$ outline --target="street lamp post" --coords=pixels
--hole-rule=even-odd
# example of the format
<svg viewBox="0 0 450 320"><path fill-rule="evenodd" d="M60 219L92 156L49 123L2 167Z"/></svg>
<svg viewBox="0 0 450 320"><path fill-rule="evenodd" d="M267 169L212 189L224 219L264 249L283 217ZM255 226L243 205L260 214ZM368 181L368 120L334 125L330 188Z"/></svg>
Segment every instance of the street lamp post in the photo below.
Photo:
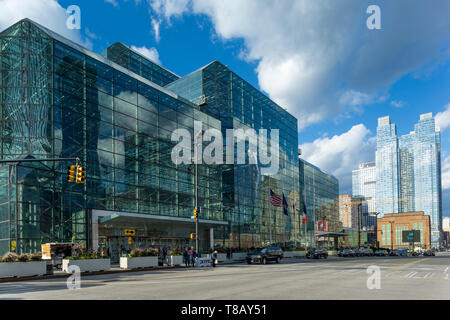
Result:
<svg viewBox="0 0 450 320"><path fill-rule="evenodd" d="M199 145L198 138L202 135L203 131L204 130L202 130L197 133L195 143L196 147L194 163L195 169L195 209L197 213L195 219L195 224L196 222L195 229L196 227L195 235L195 239L196 251L198 254L199 250L198 242L199 236L199 216L200 210L198 206L198 186L199 188L198 179L198 151Z"/></svg>
<svg viewBox="0 0 450 320"><path fill-rule="evenodd" d="M379 249L378 234L378 227L377 229L378 221L377 223L378 218L377 217L382 213L378 212L374 212L376 213L372 213L374 214L376 218L375 225L375 237L376 245L377 249Z"/></svg>

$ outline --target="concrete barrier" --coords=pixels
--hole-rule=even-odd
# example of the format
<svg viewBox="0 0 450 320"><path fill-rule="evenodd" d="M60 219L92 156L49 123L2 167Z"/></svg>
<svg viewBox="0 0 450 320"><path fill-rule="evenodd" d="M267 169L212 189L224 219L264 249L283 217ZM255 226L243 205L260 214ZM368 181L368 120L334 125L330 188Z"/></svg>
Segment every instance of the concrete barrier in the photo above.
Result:
<svg viewBox="0 0 450 320"><path fill-rule="evenodd" d="M32 261L28 262L8 262L0 263L0 277L21 276L31 275L29 276L37 275L45 275L47 272L46 268L47 262L45 261Z"/></svg>
<svg viewBox="0 0 450 320"><path fill-rule="evenodd" d="M67 272L65 273L70 273L68 269L69 269L70 266L74 265L79 267L81 272L92 271L106 271L110 270L110 259L87 259L73 260L63 259L62 267L62 271Z"/></svg>

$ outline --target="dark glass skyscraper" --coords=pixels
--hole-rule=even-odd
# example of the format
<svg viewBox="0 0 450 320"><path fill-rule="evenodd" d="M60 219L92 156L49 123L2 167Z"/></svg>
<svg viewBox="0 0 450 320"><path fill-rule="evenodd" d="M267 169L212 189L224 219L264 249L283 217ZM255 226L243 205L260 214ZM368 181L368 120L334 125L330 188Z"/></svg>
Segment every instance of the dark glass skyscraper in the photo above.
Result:
<svg viewBox="0 0 450 320"><path fill-rule="evenodd" d="M14 242L17 253L39 251L42 242L77 242L91 248L109 246L113 260L118 257L120 247L126 249L137 246L164 245L179 247L193 244L189 236L196 229L192 217L195 201L194 164L175 164L171 157L176 143L171 137L175 129L185 129L193 136L195 121L202 121L202 130L215 129L226 134L226 129L268 129L270 137L274 129L279 129L279 170L274 174L263 174L266 165L258 161L251 165L248 159L259 155L245 152L245 164L199 165L200 250L218 245L232 247L247 247L260 245L264 242L299 242L301 235L295 204L300 209L297 149L297 119L220 63L214 62L182 79L120 43L109 47L102 57L25 18L0 34L0 159L16 159L81 158L87 173L86 184L68 183L66 173L69 162L18 163L0 167L0 254L10 250ZM269 189L286 198L287 208L272 206L269 201ZM124 229L136 229L136 235L129 245ZM233 146L235 159L238 150Z"/></svg>

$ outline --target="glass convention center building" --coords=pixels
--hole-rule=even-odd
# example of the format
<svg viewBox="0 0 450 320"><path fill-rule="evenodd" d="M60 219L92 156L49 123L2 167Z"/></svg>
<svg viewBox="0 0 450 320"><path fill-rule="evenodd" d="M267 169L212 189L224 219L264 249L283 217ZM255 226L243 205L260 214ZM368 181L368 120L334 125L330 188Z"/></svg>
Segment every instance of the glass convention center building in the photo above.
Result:
<svg viewBox="0 0 450 320"><path fill-rule="evenodd" d="M0 159L15 161L0 164L0 255L11 250L19 253L40 251L42 242L75 242L92 249L108 247L113 259L118 257L120 248L160 246L177 247L194 246L189 234L195 232L195 220L191 218L195 204L195 164L175 164L170 157L176 143L171 138L174 129L183 128L194 134L194 121L201 121L205 130L213 128L225 133L227 129L256 129L279 130L279 170L275 175L262 174L260 162L249 164L250 153L246 153L246 164L198 164L198 204L201 209L199 224L199 244L202 251L215 247L247 248L268 243L288 244L299 243L302 237L300 211L297 119L222 64L216 61L182 78L149 60L121 43L114 44L100 55L90 51L26 18L0 33ZM76 163L69 161L20 162L20 160L70 158L79 157L86 170L86 181L83 185L67 182L67 167ZM286 208L273 206L269 200L270 190L286 199ZM124 229L135 229L131 242ZM224 138L224 152L231 146ZM237 155L236 146L232 142L232 147Z"/></svg>

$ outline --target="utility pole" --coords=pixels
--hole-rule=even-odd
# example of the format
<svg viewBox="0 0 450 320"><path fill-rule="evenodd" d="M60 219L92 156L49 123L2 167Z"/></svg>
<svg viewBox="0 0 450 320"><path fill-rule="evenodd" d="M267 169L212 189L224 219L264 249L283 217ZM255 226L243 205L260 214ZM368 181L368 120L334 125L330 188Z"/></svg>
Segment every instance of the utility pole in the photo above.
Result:
<svg viewBox="0 0 450 320"><path fill-rule="evenodd" d="M361 230L361 209L362 205L360 204L358 204L358 248L362 247L360 246Z"/></svg>

